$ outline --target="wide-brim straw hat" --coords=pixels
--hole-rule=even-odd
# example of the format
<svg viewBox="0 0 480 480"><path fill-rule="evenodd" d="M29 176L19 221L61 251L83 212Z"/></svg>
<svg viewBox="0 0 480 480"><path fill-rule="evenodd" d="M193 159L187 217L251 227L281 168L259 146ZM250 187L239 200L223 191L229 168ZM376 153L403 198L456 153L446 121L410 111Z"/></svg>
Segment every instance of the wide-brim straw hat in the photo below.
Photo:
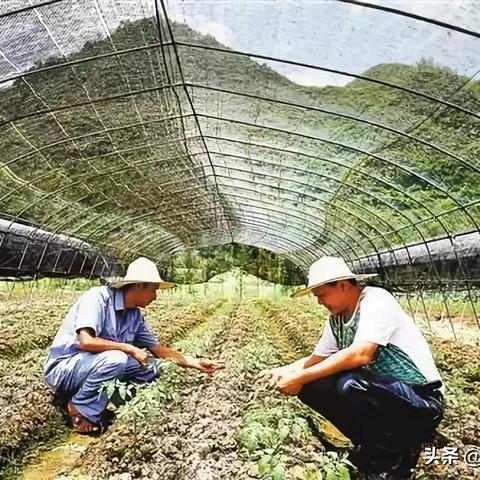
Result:
<svg viewBox="0 0 480 480"><path fill-rule="evenodd" d="M127 269L126 275L122 278L110 282L110 286L114 288L120 288L128 284L145 283L159 284L159 289L166 289L175 287L175 284L170 282L165 281L161 278L155 263L144 257L140 257L131 263L130 263Z"/></svg>
<svg viewBox="0 0 480 480"><path fill-rule="evenodd" d="M343 280L354 279L361 281L375 276L378 274L357 274L353 273L342 258L336 257L324 256L312 264L309 269L308 282L308 286L305 288L293 293L291 297L299 297L309 294L314 289L320 286L330 283Z"/></svg>

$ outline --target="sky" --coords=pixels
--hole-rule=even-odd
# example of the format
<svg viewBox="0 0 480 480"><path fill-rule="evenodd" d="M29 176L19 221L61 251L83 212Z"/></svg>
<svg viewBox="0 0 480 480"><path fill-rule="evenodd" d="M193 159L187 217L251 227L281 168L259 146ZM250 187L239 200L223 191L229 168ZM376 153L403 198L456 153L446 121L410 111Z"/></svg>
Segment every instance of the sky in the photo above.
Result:
<svg viewBox="0 0 480 480"><path fill-rule="evenodd" d="M233 49L360 74L380 63L414 64L422 59L430 59L436 64L449 67L462 75L473 76L480 68L480 39L419 21L332 0L165 0L169 19L185 23L197 31L214 36L219 42ZM108 27L111 31L123 20L130 19L134 20L154 14L155 0L64 0L55 6L40 8L23 16L0 18L0 81L31 67L34 61L42 60L52 55L66 55L81 48L86 41L104 38ZM386 5L450 23L480 32L480 0L366 0L370 3ZM346 76L275 62L265 62L292 81L306 85L343 85L352 79ZM25 5L39 3L41 0L0 0L0 15ZM48 40L47 30L54 41Z"/></svg>
<svg viewBox="0 0 480 480"><path fill-rule="evenodd" d="M306 1L247 1L167 0L168 13L172 19L186 23L196 30L212 35L220 42L232 48L269 56L353 72L359 74L379 63L397 63L413 64L424 58L432 59L436 64L447 66L461 74L472 75L480 69L480 39L422 22L358 6L328 0ZM370 1L369 3L381 4L440 20L480 32L480 1L439 0L435 1L390 1ZM311 69L275 63L268 64L295 82L307 85L343 85L352 79L347 77Z"/></svg>

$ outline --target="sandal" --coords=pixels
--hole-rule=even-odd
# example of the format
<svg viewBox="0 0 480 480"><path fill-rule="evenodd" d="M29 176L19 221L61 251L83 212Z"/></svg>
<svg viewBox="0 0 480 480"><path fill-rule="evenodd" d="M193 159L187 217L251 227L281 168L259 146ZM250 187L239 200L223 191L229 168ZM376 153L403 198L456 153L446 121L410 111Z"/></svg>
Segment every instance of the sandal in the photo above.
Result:
<svg viewBox="0 0 480 480"><path fill-rule="evenodd" d="M68 414L72 422L72 428L77 432L81 434L97 434L101 433L101 426L90 421L81 415L70 400L67 405Z"/></svg>

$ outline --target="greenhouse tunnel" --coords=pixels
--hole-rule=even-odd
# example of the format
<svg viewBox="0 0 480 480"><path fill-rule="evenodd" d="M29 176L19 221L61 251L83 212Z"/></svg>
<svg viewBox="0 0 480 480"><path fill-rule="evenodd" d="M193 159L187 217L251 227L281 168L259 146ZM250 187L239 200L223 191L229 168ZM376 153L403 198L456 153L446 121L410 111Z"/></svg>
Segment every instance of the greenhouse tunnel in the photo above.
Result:
<svg viewBox="0 0 480 480"><path fill-rule="evenodd" d="M36 1L24 2L9 0L0 6L0 99L2 151L1 181L1 275L6 278L37 278L41 276L106 276L119 273L128 261L141 254L166 267L171 258L189 249L234 243L267 249L305 272L312 261L323 255L337 255L363 270L380 272L380 282L404 287L471 290L477 285L479 264L479 105L480 101L478 7L455 16L455 8L435 7L433 17L423 16L413 1L397 9L382 2L330 1L318 6L281 3L268 15L268 2L248 5L216 2ZM310 19L328 11L330 23L313 24ZM242 22L234 29L231 22L243 7Z"/></svg>
<svg viewBox="0 0 480 480"><path fill-rule="evenodd" d="M464 347L480 347L480 5L477 1L327 0L317 2L209 0L1 0L0 9L0 312L21 288L40 291L45 279L90 285L108 282L124 273L128 263L140 256L154 260L163 278L181 285L205 284L233 270L256 278L258 293L268 281L290 293L306 283L309 266L322 256L340 256L356 273L377 274L370 282L397 294L412 317L431 333L435 322Z"/></svg>

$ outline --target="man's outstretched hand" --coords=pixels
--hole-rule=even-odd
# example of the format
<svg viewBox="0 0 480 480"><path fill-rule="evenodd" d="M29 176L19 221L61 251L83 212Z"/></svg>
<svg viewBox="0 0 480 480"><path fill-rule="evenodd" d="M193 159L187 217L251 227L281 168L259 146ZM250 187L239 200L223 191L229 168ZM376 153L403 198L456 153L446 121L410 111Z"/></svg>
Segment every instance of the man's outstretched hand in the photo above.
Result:
<svg viewBox="0 0 480 480"><path fill-rule="evenodd" d="M196 369L203 373L212 374L217 370L225 368L225 364L221 361L216 361L207 359L203 359L192 359L190 366L195 369Z"/></svg>

